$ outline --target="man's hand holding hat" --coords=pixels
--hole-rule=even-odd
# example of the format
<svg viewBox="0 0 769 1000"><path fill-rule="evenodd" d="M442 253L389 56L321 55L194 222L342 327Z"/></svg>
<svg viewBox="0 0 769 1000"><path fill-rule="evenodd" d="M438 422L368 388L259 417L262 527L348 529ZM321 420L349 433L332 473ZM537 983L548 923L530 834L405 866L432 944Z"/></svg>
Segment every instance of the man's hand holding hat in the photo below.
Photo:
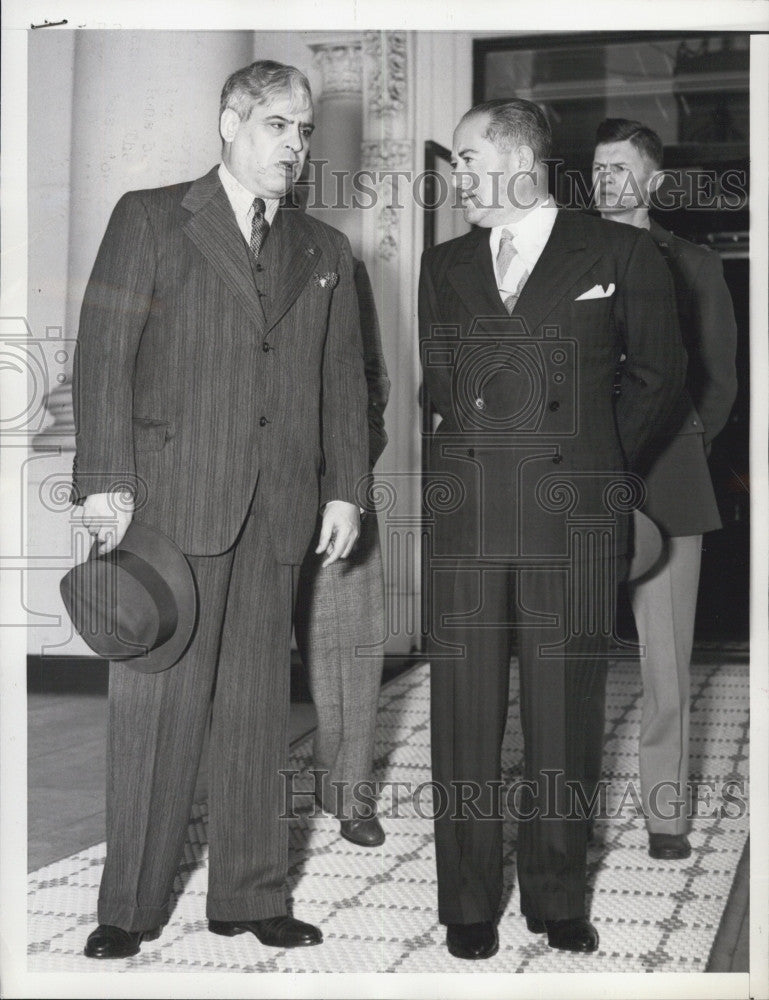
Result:
<svg viewBox="0 0 769 1000"><path fill-rule="evenodd" d="M98 554L104 555L120 544L133 517L134 509L134 500L132 494L127 491L111 492L88 495L83 504L83 522L89 533L99 544Z"/></svg>

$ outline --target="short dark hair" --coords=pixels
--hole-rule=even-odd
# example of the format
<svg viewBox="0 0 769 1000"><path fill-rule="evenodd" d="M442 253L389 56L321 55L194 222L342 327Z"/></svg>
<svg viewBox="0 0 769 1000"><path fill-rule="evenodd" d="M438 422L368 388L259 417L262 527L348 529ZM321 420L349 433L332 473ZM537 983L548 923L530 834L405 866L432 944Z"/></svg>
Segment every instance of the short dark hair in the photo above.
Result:
<svg viewBox="0 0 769 1000"><path fill-rule="evenodd" d="M248 119L254 106L268 103L275 95L290 92L295 100L312 101L310 85L304 74L295 67L268 60L259 60L231 74L226 81L221 93L220 104L220 115L226 108L232 108L242 121Z"/></svg>
<svg viewBox="0 0 769 1000"><path fill-rule="evenodd" d="M621 118L606 118L598 127L596 131L596 145L610 142L629 141L640 152L651 161L656 169L661 169L663 161L663 144L658 134L650 128L638 121Z"/></svg>
<svg viewBox="0 0 769 1000"><path fill-rule="evenodd" d="M546 116L537 104L523 99L515 98L505 98L486 101L476 105L463 115L462 121L477 116L488 115L488 125L484 137L500 149L507 150L515 144L525 144L532 148L536 160L541 162L550 155L552 136L550 126Z"/></svg>

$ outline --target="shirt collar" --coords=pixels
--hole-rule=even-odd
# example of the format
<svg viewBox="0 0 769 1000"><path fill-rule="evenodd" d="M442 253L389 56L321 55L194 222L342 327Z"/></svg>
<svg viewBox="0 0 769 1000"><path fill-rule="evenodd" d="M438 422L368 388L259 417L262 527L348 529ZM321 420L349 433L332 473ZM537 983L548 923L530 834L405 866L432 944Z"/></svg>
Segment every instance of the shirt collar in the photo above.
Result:
<svg viewBox="0 0 769 1000"><path fill-rule="evenodd" d="M219 177L238 221L241 225L247 218L250 225L252 207L255 195L246 188L236 179L222 161L219 166ZM265 218L271 225L279 206L279 199L263 199L265 203Z"/></svg>
<svg viewBox="0 0 769 1000"><path fill-rule="evenodd" d="M529 265L534 266L550 236L559 209L551 197L545 201L540 202L516 222L493 227L490 234L490 245L493 261L496 259L503 230L508 230L513 234L515 248Z"/></svg>

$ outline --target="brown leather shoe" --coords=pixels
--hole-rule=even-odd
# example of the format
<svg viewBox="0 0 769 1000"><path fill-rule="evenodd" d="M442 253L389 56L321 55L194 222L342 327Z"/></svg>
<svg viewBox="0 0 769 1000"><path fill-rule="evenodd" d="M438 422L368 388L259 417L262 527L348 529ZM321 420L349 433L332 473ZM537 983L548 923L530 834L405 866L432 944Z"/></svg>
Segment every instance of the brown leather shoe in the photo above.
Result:
<svg viewBox="0 0 769 1000"><path fill-rule="evenodd" d="M649 847L648 852L650 857L660 860L682 860L688 858L691 854L691 846L687 836L683 834L673 834L649 833Z"/></svg>
<svg viewBox="0 0 769 1000"><path fill-rule="evenodd" d="M120 959L130 957L138 953L142 941L156 939L160 934L160 928L144 931L127 931L117 926L100 924L88 937L84 950L84 955L89 958L104 959Z"/></svg>
<svg viewBox="0 0 769 1000"><path fill-rule="evenodd" d="M595 951L598 947L599 937L595 927L585 918L575 918L560 920L545 920L527 916L526 921L528 930L533 933L547 933L549 946L555 949L587 953Z"/></svg>
<svg viewBox="0 0 769 1000"><path fill-rule="evenodd" d="M376 816L366 818L346 820L340 820L340 834L347 840L360 846L371 847L379 846L385 842L385 832Z"/></svg>
<svg viewBox="0 0 769 1000"><path fill-rule="evenodd" d="M287 949L297 947L316 945L322 943L323 937L319 928L286 915L282 915L254 921L223 921L209 920L209 931L224 936L233 936L247 932L253 933L261 943L267 946Z"/></svg>
<svg viewBox="0 0 769 1000"><path fill-rule="evenodd" d="M496 954L499 946L497 930L493 922L478 922L470 924L447 924L446 942L450 954L458 958L472 960L487 959Z"/></svg>

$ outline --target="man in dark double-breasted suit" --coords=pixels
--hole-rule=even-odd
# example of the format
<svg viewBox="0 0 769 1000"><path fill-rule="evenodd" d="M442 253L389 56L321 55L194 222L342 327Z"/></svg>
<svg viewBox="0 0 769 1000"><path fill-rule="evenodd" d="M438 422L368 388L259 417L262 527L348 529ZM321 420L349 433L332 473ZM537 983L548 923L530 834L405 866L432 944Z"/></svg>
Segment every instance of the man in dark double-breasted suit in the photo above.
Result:
<svg viewBox="0 0 769 1000"><path fill-rule="evenodd" d="M426 584L431 596L431 723L439 913L451 954L466 959L488 958L498 949L495 921L502 894L502 816L512 811L520 817L517 854L521 908L531 932L547 934L551 947L593 952L599 939L585 912L587 822L583 811L600 773L606 658L613 629L614 586L627 551L629 510L642 500L642 484L630 474L644 466L650 441L665 422L682 386L685 353L675 335L675 304L670 276L647 234L556 207L548 196L546 167L550 138L548 123L536 104L513 99L487 102L467 112L453 135L453 168L466 219L479 228L424 253L419 304L422 361L429 396L442 418L431 442L426 497L432 534ZM508 710L508 678L513 636L520 661L520 713L525 744L522 795L503 795L499 759ZM623 353L630 373L627 390L614 406L614 373Z"/></svg>
<svg viewBox="0 0 769 1000"><path fill-rule="evenodd" d="M722 527L707 460L708 446L725 425L737 392L735 362L737 331L733 307L719 256L713 250L681 240L649 217L649 199L662 167L663 145L658 135L639 121L607 118L597 129L594 168L597 205L603 217L647 230L669 268L675 287L680 330L688 359L686 385L669 425L671 432L646 475L646 503L636 514L637 529L629 592L642 652L641 665L644 692L639 747L641 794L649 837L649 855L660 860L684 860L692 853L687 833L693 804L688 792L690 672L703 534Z"/></svg>
<svg viewBox="0 0 769 1000"><path fill-rule="evenodd" d="M181 660L163 672L146 674L120 663L111 663L107 806L107 857L99 897L99 927L89 937L85 954L97 958L126 957L167 920L169 895L184 841L204 734L210 715L208 916L211 930L228 935L251 931L265 945L288 947L320 943L320 930L287 915L285 889L288 841L280 768L286 765L292 611L298 570L322 511L318 549L326 564L348 555L360 529L355 489L368 468L366 390L351 250L344 235L292 208L283 200L303 169L313 125L312 100L307 79L295 68L261 60L229 77L221 96L222 163L201 179L175 186L126 194L114 209L81 308L75 390L78 419L75 489L87 525L105 552L119 540L132 517L167 534L187 556L196 579L199 612L195 636ZM114 528L115 493L128 492Z"/></svg>

